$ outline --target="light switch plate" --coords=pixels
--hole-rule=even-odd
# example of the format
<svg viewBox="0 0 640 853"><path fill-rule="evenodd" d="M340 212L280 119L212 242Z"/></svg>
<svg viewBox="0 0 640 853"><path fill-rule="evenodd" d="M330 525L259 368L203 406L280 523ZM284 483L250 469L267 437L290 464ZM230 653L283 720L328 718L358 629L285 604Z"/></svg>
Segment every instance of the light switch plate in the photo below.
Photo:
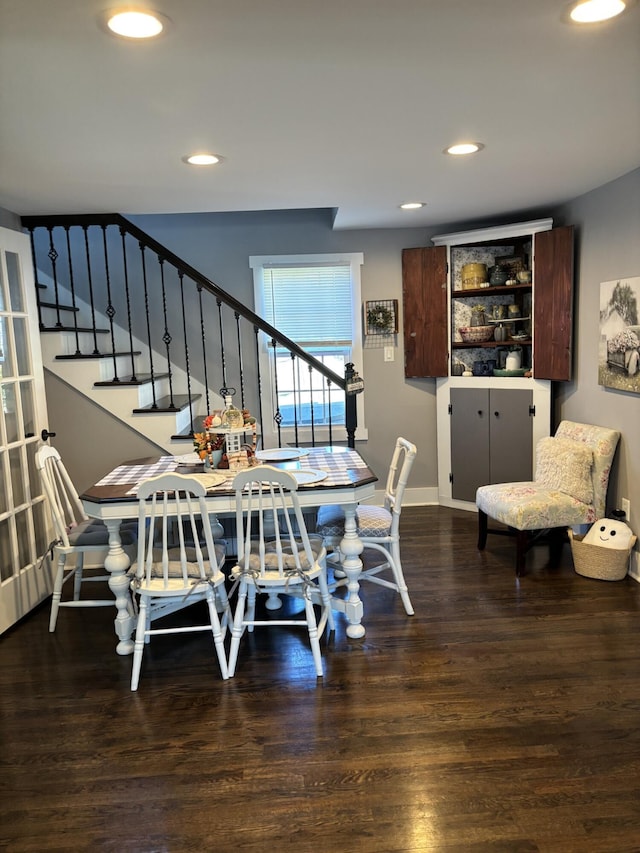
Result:
<svg viewBox="0 0 640 853"><path fill-rule="evenodd" d="M394 362L394 348L391 346L384 346L384 362Z"/></svg>

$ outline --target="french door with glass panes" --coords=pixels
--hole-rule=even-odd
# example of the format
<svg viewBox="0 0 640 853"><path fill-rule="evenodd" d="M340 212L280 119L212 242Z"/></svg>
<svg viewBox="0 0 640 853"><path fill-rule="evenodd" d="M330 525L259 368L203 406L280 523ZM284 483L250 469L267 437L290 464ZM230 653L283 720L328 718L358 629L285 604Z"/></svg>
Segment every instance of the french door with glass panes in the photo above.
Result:
<svg viewBox="0 0 640 853"><path fill-rule="evenodd" d="M0 227L0 633L5 631L52 592L51 567L41 560L50 540L50 527L35 460L35 453L41 441L40 433L48 425L33 269L28 235Z"/></svg>

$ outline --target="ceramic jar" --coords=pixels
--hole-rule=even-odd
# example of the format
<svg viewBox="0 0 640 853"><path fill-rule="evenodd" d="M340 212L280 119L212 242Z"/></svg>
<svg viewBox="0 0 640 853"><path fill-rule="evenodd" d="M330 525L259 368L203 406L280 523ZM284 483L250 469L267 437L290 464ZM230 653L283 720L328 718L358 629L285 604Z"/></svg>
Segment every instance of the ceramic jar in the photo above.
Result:
<svg viewBox="0 0 640 853"><path fill-rule="evenodd" d="M502 325L498 325L494 331L494 340L497 342L503 342L507 340L507 329Z"/></svg>
<svg viewBox="0 0 640 853"><path fill-rule="evenodd" d="M489 281L490 285L495 286L500 286L505 284L508 278L508 271L499 265L495 265L497 266L492 267Z"/></svg>
<svg viewBox="0 0 640 853"><path fill-rule="evenodd" d="M522 352L519 348L513 350L508 353L506 360L506 366L505 364L507 370L517 370L521 369L521 362Z"/></svg>

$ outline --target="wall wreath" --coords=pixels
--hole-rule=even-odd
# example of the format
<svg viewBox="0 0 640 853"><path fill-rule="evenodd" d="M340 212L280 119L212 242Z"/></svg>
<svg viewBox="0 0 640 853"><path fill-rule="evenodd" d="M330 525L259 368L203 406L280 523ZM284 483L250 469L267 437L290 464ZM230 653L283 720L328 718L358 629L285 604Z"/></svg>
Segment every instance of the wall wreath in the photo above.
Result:
<svg viewBox="0 0 640 853"><path fill-rule="evenodd" d="M397 300L376 300L365 302L365 315L366 323L365 327L367 335L387 335L396 333L398 331L397 306Z"/></svg>

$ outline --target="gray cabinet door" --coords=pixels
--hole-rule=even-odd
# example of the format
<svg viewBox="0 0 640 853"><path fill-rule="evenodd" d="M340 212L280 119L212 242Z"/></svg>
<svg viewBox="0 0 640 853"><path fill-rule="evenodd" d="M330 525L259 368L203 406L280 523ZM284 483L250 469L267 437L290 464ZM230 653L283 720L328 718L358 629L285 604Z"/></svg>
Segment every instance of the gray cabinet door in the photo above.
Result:
<svg viewBox="0 0 640 853"><path fill-rule="evenodd" d="M532 392L528 390L494 389L490 393L490 441L489 445L490 467L490 483L525 481L532 479L532 449L533 433L532 416L529 411L532 404Z"/></svg>
<svg viewBox="0 0 640 853"><path fill-rule="evenodd" d="M475 502L476 490L481 485L532 479L532 449L533 433L532 416L530 412L533 396L530 390L471 388L452 388L450 392L451 414L451 456L452 498L463 501Z"/></svg>
<svg viewBox="0 0 640 853"><path fill-rule="evenodd" d="M451 414L451 457L452 497L458 500L475 502L476 491L479 485L490 483L489 429L490 425L489 390L485 388L471 389L460 389L452 388L450 392Z"/></svg>

